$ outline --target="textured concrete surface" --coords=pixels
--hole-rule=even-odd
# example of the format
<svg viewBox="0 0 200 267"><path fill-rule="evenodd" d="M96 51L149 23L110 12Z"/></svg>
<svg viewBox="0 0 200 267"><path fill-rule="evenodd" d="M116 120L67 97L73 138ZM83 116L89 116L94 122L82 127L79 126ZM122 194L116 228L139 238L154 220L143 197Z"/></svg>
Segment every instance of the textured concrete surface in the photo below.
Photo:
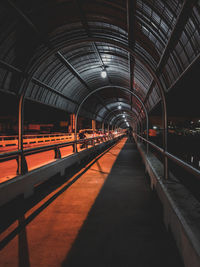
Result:
<svg viewBox="0 0 200 267"><path fill-rule="evenodd" d="M144 173L144 167L135 145L123 140L84 168L64 184L45 197L37 204L20 216L19 220L8 227L2 234L0 258L1 266L56 266L119 267L125 267L129 266L140 267L164 267L183 266L174 242L171 236L165 229L162 219L162 210L156 195L152 192Z"/></svg>
<svg viewBox="0 0 200 267"><path fill-rule="evenodd" d="M169 171L169 178L170 179L166 180L162 177L164 172L162 163L150 152L146 155L145 149L142 144L138 144L138 149L144 161L147 170L151 179L151 184L154 189L157 193L162 204L163 210L163 216L166 227L170 229L176 241L177 246L184 262L184 267L200 267L200 203L190 191ZM189 175L188 178L193 179Z"/></svg>

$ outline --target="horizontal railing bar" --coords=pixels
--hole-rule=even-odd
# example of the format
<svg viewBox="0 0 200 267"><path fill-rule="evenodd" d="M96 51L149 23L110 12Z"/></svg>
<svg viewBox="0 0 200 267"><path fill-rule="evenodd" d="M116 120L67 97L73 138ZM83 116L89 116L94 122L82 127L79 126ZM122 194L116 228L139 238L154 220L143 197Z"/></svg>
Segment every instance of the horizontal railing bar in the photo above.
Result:
<svg viewBox="0 0 200 267"><path fill-rule="evenodd" d="M32 148L26 149L24 149L24 156L26 156L34 154L48 151L53 150L57 148L67 147L73 145L74 145L75 141L70 141L72 142L66 142L61 144L57 144L39 147Z"/></svg>
<svg viewBox="0 0 200 267"><path fill-rule="evenodd" d="M161 148L155 144L141 136L137 134L136 135L147 143L149 144L161 153L164 154L164 150L165 149Z"/></svg>
<svg viewBox="0 0 200 267"><path fill-rule="evenodd" d="M164 149L149 141L148 141L143 137L135 133L135 135L142 139L143 140L147 143L148 143L158 151L162 154L166 156L166 157L170 159L178 165L186 170L197 177L200 178L200 170L199 170L176 156L172 154L167 151L164 151Z"/></svg>
<svg viewBox="0 0 200 267"><path fill-rule="evenodd" d="M34 136L45 136L43 135L48 136L53 136L62 135L60 136L65 135L73 135L73 133L50 133L52 134L46 133L42 133L38 134L27 134L23 136L29 136L27 137ZM18 135L0 135L0 139L2 137L18 137Z"/></svg>
<svg viewBox="0 0 200 267"><path fill-rule="evenodd" d="M165 152L165 155L170 159L176 163L180 166L182 167L197 177L200 178L200 171L186 162L177 157L172 154L168 152Z"/></svg>
<svg viewBox="0 0 200 267"><path fill-rule="evenodd" d="M78 144L91 141L94 140L108 138L110 137L106 135L103 136L93 137L92 138L82 139L61 143L54 144L50 145L37 147L24 149L23 152L24 156L30 155L32 154L39 153L51 150L68 146L73 145L76 143ZM7 161L7 160L16 159L18 155L22 153L22 150L17 150L15 151L3 153L0 153L0 162Z"/></svg>
<svg viewBox="0 0 200 267"><path fill-rule="evenodd" d="M17 150L15 151L8 152L2 153L0 154L0 158L7 157L8 156L17 155L21 153L23 151L19 150Z"/></svg>
<svg viewBox="0 0 200 267"><path fill-rule="evenodd" d="M22 137L26 139L31 138L46 137L56 137L71 136L74 134L62 133L64 134L59 133L61 134L40 134L32 135L34 134L29 135L25 135ZM18 135L4 136L2 136L0 135L0 141L2 141L1 139L5 139L6 138L9 142L9 140L13 140L18 139ZM8 138L10 139L7 139Z"/></svg>

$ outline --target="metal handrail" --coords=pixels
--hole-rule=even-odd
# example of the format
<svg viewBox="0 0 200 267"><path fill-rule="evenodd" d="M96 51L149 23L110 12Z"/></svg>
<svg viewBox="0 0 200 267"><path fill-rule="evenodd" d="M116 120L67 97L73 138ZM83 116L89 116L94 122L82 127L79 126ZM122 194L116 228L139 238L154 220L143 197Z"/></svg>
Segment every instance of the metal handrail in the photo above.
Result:
<svg viewBox="0 0 200 267"><path fill-rule="evenodd" d="M25 139L30 137L33 138L41 137L46 136L50 137L65 136L73 135L73 133L54 133L50 134L48 133L45 133L41 134L28 134L24 135L24 137ZM8 135L10 136L4 135L0 135L0 139L3 138L3 139L6 138L11 138L18 139L18 135Z"/></svg>
<svg viewBox="0 0 200 267"><path fill-rule="evenodd" d="M192 166L183 160L172 154L167 151L164 151L164 149L158 146L150 141L148 141L143 137L135 133L135 135L147 143L148 143L163 155L170 159L175 163L186 170L187 171L199 178L200 178L200 170Z"/></svg>
<svg viewBox="0 0 200 267"><path fill-rule="evenodd" d="M24 156L30 155L47 151L57 149L64 147L66 147L71 145L73 146L76 142L76 144L80 144L89 142L93 140L104 139L106 138L107 139L111 138L111 135L102 135L104 136L100 136L89 138L76 140L62 143L57 144L53 144L44 146L37 147L24 149L23 151L21 150L14 151L10 152L1 153L0 156L0 162L8 161L9 160L13 159L17 159L18 155L22 154L22 152Z"/></svg>
<svg viewBox="0 0 200 267"><path fill-rule="evenodd" d="M49 134L31 135L24 135L23 138L23 144L25 145L29 145L35 143L43 143L53 141L62 141L60 140L66 141L68 138L69 140L73 139L74 135L73 133L59 134L61 133L55 134ZM0 136L0 147L4 147L2 148L17 146L18 144L18 136L12 135L14 136Z"/></svg>

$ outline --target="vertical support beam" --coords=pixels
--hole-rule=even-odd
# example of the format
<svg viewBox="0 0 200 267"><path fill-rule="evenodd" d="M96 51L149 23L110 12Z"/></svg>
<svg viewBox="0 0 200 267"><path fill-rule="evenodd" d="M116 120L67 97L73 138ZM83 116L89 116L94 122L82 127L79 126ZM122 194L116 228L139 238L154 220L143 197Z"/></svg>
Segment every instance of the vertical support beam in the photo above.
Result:
<svg viewBox="0 0 200 267"><path fill-rule="evenodd" d="M23 141L24 123L24 100L25 94L23 93L20 97L19 101L18 112L18 150L22 151L21 152L18 156L18 165L17 174L20 175L25 174L28 170L28 168L26 160L24 156L23 147Z"/></svg>
<svg viewBox="0 0 200 267"><path fill-rule="evenodd" d="M102 131L103 135L105 133L104 129L105 131L104 126L104 121L102 124Z"/></svg>
<svg viewBox="0 0 200 267"><path fill-rule="evenodd" d="M95 137L96 125L96 121L94 120L92 120L92 127L93 133L93 137ZM93 146L95 144L95 140L93 140Z"/></svg>
<svg viewBox="0 0 200 267"><path fill-rule="evenodd" d="M69 132L72 133L74 132L75 128L75 114L70 114L70 119Z"/></svg>
<svg viewBox="0 0 200 267"><path fill-rule="evenodd" d="M92 120L92 127L93 133L96 129L96 121L94 120Z"/></svg>
<svg viewBox="0 0 200 267"><path fill-rule="evenodd" d="M78 152L77 147L77 141L78 137L77 139L78 131L78 118L75 114L75 123L74 136L74 140L75 142L73 148L73 152L76 153Z"/></svg>

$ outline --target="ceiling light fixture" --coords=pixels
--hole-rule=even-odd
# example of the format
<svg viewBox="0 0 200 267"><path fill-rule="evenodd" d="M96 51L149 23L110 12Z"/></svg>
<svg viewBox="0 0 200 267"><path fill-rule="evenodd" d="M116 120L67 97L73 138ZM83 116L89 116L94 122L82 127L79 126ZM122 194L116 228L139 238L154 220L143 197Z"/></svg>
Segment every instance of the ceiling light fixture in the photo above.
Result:
<svg viewBox="0 0 200 267"><path fill-rule="evenodd" d="M121 106L120 104L118 107L118 108L120 111L122 107Z"/></svg>
<svg viewBox="0 0 200 267"><path fill-rule="evenodd" d="M106 78L107 77L107 73L105 69L104 68L101 72L101 76L102 78Z"/></svg>

